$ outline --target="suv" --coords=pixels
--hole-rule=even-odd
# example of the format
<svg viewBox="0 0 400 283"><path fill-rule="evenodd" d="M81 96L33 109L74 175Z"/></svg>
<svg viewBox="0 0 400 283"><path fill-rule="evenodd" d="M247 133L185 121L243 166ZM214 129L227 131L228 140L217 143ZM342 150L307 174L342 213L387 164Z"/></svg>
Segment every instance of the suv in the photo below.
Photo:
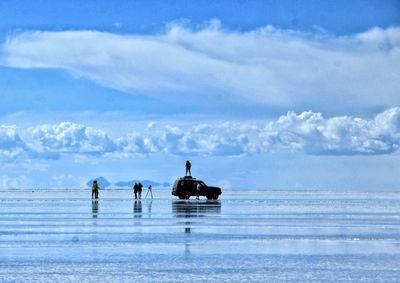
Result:
<svg viewBox="0 0 400 283"><path fill-rule="evenodd" d="M221 188L217 187L208 186L202 181L194 178L190 176L186 176L178 179L174 182L172 190L172 195L178 196L181 199L188 199L192 196L205 196L209 199L217 199L221 193ZM199 183L199 191L196 189Z"/></svg>

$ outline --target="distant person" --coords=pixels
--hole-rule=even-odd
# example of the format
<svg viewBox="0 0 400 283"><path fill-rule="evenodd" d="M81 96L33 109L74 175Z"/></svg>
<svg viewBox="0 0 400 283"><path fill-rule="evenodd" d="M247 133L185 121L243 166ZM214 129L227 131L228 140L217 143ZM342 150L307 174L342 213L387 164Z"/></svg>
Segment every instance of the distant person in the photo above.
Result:
<svg viewBox="0 0 400 283"><path fill-rule="evenodd" d="M149 193L149 191L152 199L153 199L152 191L152 187L153 186L149 185L148 190L146 194L145 198L147 198L147 196Z"/></svg>
<svg viewBox="0 0 400 283"><path fill-rule="evenodd" d="M186 166L186 171L185 175L187 176L191 176L191 162L190 164L189 160L186 161L186 165L185 168Z"/></svg>
<svg viewBox="0 0 400 283"><path fill-rule="evenodd" d="M99 192L99 188L97 180L94 180L92 186L92 200L93 198L98 199Z"/></svg>
<svg viewBox="0 0 400 283"><path fill-rule="evenodd" d="M134 186L133 187L135 198L136 199L137 199L138 187L138 183L135 182Z"/></svg>
<svg viewBox="0 0 400 283"><path fill-rule="evenodd" d="M138 198L141 199L141 195L143 186L139 181L138 188Z"/></svg>

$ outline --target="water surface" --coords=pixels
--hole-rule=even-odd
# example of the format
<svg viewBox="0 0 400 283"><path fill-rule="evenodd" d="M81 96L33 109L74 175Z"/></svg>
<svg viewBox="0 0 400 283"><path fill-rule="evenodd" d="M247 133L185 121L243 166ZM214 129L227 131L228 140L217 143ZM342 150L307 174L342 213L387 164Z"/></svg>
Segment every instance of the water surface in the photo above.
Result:
<svg viewBox="0 0 400 283"><path fill-rule="evenodd" d="M306 282L332 282L352 280L370 282L400 282L400 193L353 193L314 191L224 191L219 201L195 200L181 201L170 195L169 190L154 190L155 198L135 201L131 190L118 190L100 191L100 201L92 203L89 190L40 190L36 191L8 190L0 191L0 282L64 282L79 281L92 282L100 280L104 282L174 282L179 281L202 282L206 281L255 282L279 281Z"/></svg>

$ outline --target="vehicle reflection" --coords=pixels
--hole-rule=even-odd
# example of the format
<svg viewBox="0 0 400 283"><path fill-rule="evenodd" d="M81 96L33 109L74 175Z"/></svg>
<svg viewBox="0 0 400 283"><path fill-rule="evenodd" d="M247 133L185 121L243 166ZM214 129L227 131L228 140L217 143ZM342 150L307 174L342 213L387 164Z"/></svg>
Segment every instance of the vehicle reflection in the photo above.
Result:
<svg viewBox="0 0 400 283"><path fill-rule="evenodd" d="M221 202L213 200L211 201L207 200L203 201L176 200L172 202L172 212L175 217L180 219L181 218L186 220L182 222L178 220L178 224L183 224L184 230L185 235L186 235L184 244L185 256L190 256L191 252L190 251L191 241L190 236L192 232L192 227L194 223L190 220L199 217L204 217L209 216L215 214L219 214L221 211Z"/></svg>
<svg viewBox="0 0 400 283"><path fill-rule="evenodd" d="M207 200L207 201L193 201L181 200L177 200L172 202L172 211L175 217L183 217L187 218L196 217L203 217L209 214L216 214L221 212L221 205L220 201L214 201L216 200L211 201Z"/></svg>

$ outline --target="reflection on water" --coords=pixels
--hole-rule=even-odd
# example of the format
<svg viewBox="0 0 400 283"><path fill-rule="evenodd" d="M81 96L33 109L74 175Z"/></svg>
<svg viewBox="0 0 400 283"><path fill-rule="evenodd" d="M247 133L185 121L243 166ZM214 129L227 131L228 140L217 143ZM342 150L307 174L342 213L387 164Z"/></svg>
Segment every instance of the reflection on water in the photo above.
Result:
<svg viewBox="0 0 400 283"><path fill-rule="evenodd" d="M92 200L92 218L97 218L98 214L98 200Z"/></svg>
<svg viewBox="0 0 400 283"><path fill-rule="evenodd" d="M137 218L141 218L142 216L142 205L141 200L135 200L134 203L133 211L134 213L134 217Z"/></svg>
<svg viewBox="0 0 400 283"><path fill-rule="evenodd" d="M202 217L207 215L205 214L221 213L221 203L218 201L199 201L193 202L185 200L177 200L172 202L172 210L175 217Z"/></svg>
<svg viewBox="0 0 400 283"><path fill-rule="evenodd" d="M184 223L184 232L187 237L185 239L185 243L184 252L185 256L190 256L191 254L190 250L191 242L190 236L192 231L193 222L189 219L197 217L204 217L210 214L219 214L221 211L221 203L218 201L197 201L193 202L185 200L176 200L172 202L172 210L174 217L187 219ZM183 222L179 222L180 224Z"/></svg>
<svg viewBox="0 0 400 283"><path fill-rule="evenodd" d="M151 218L151 214L152 204L152 200L145 202L147 203L148 213L148 217Z"/></svg>

